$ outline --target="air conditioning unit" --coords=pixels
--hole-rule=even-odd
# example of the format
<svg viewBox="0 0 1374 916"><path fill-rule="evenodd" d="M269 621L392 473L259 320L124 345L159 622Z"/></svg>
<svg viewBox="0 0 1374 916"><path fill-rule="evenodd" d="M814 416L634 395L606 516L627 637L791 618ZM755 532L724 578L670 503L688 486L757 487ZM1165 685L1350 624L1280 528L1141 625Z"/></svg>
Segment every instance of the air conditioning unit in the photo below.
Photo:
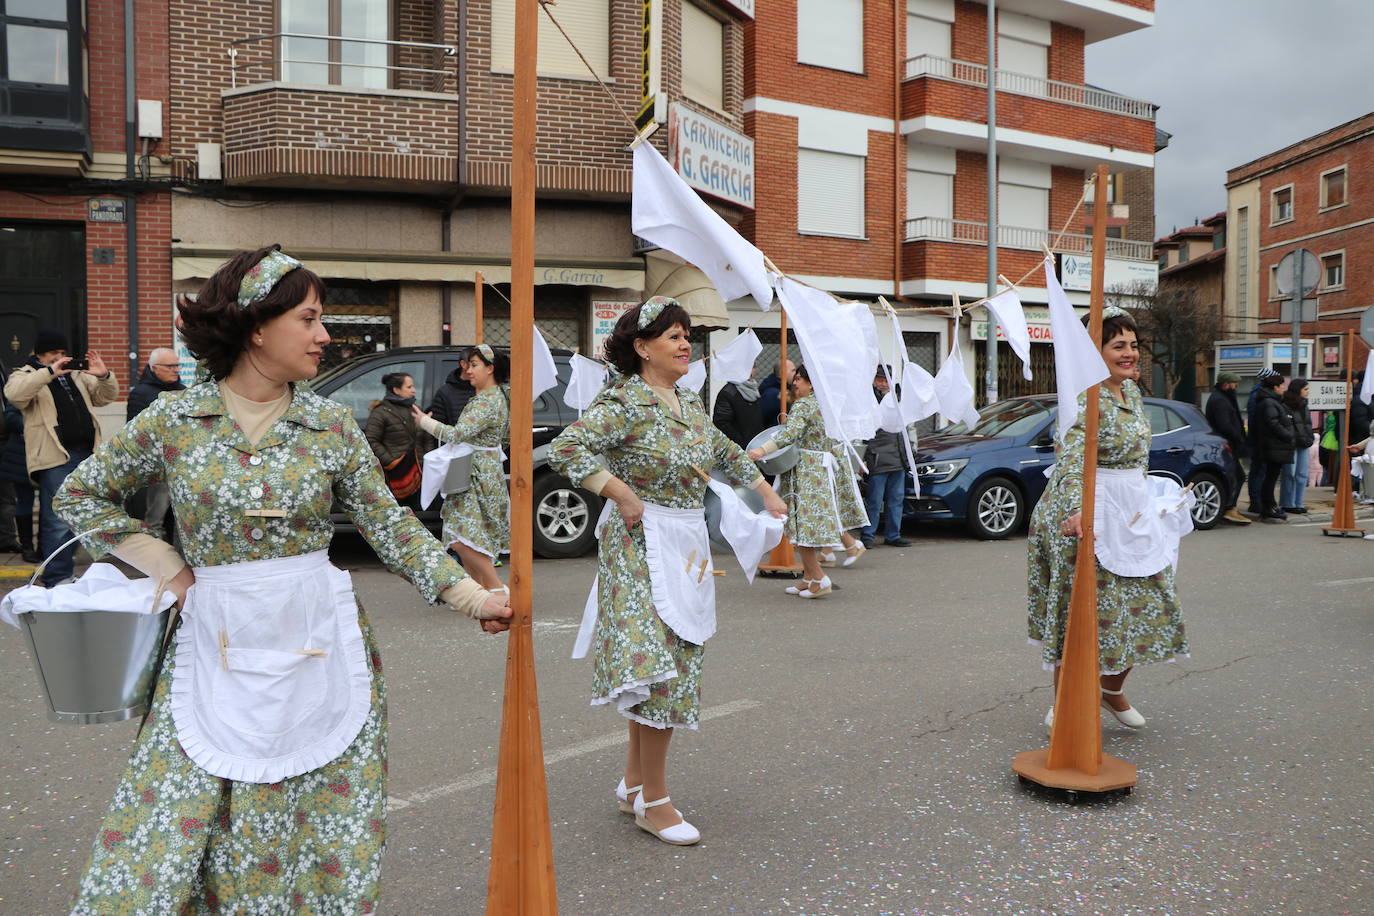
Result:
<svg viewBox="0 0 1374 916"><path fill-rule="evenodd" d="M199 179L220 181L223 177L222 158L222 147L220 143L197 142L197 175Z"/></svg>

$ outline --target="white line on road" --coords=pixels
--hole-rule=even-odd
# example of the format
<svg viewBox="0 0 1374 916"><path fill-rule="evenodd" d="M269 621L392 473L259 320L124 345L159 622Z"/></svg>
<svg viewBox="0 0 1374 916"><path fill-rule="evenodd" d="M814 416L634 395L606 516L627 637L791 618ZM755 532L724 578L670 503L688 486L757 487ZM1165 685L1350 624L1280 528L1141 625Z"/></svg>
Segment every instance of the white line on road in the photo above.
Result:
<svg viewBox="0 0 1374 916"><path fill-rule="evenodd" d="M1374 577L1357 578L1326 581L1318 584L1328 587L1374 583Z"/></svg>
<svg viewBox="0 0 1374 916"><path fill-rule="evenodd" d="M393 811L412 806L425 804L439 798L485 785L494 782L496 777L495 767L474 772L451 782L419 790L405 798L388 796L388 809ZM544 756L545 767L562 761L604 750L626 742L627 735L624 729L547 752ZM762 703L754 700L742 699L704 709L699 717L702 722L759 707Z"/></svg>

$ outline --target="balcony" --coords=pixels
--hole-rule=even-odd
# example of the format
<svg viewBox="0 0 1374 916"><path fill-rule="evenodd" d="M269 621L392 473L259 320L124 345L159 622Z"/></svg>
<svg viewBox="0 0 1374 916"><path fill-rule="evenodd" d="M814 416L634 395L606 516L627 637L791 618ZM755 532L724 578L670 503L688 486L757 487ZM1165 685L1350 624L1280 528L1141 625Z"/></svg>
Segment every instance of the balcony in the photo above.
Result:
<svg viewBox="0 0 1374 916"><path fill-rule="evenodd" d="M988 240L987 223L936 217L920 217L906 221L905 241L930 241L964 243L986 246ZM1087 256L1091 254L1092 235L1067 233L1060 235L1046 230L998 225L998 249L1022 249L1038 252L1055 238L1052 251ZM1106 254L1107 258L1153 262L1153 242L1108 238Z"/></svg>
<svg viewBox="0 0 1374 916"><path fill-rule="evenodd" d="M224 126L224 179L227 184L443 194L458 187L459 141L456 46L282 32L235 40L229 46L231 88L222 91Z"/></svg>

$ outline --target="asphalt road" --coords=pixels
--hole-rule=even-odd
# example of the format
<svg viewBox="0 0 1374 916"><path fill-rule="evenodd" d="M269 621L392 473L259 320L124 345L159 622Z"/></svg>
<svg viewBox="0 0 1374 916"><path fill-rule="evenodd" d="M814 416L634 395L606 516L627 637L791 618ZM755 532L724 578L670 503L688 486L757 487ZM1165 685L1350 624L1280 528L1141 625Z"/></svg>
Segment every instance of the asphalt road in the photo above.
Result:
<svg viewBox="0 0 1374 916"><path fill-rule="evenodd" d="M833 578L843 589L816 603L786 597L774 578L747 585L737 569L719 582L721 630L707 650L703 728L676 736L669 779L673 798L705 836L693 849L661 845L616 811L611 792L621 773L624 726L612 712L587 707L591 668L567 658L594 565L590 559L537 563L536 644L560 912L593 916L674 912L762 914L1366 914L1374 911L1369 660L1374 654L1374 541L1322 537L1315 526L1254 526L1196 533L1184 541L1179 581L1192 643L1191 660L1139 670L1128 684L1130 698L1150 721L1138 734L1104 722L1104 748L1140 768L1135 794L1079 801L1019 787L1008 765L1015 753L1043 746L1048 682L1024 636L1025 541L975 543L950 530L921 531L909 549L878 548ZM382 571L355 539L336 545L379 631L390 689L392 815L384 881L384 911L405 914L475 914L483 912L505 643L464 619L424 605L406 584ZM0 769L0 914L62 913L135 731L132 724L76 727L47 723L22 637L0 634L4 754Z"/></svg>

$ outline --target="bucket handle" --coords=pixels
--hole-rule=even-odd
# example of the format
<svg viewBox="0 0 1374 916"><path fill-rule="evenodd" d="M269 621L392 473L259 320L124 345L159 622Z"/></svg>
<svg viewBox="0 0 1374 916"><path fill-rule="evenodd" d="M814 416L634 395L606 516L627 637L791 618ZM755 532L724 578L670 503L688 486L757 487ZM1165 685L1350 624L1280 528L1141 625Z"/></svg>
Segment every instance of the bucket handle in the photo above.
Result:
<svg viewBox="0 0 1374 916"><path fill-rule="evenodd" d="M99 529L95 529L84 532L78 533L62 544L40 563L34 571L28 586L33 586L38 578L46 567L62 550L78 541L82 538L86 536L98 533Z"/></svg>

